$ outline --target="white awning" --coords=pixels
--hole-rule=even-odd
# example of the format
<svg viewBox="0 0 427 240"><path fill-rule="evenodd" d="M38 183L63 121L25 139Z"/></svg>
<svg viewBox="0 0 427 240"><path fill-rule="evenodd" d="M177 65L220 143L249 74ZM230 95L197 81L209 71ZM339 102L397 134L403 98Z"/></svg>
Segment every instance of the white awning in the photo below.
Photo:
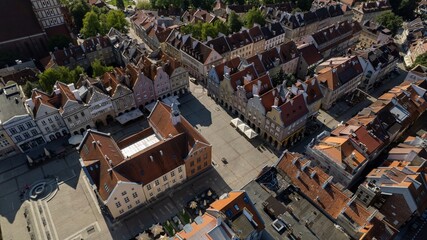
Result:
<svg viewBox="0 0 427 240"><path fill-rule="evenodd" d="M249 126L243 123L239 125L238 126L237 128L243 133L247 130L251 129L250 128Z"/></svg>
<svg viewBox="0 0 427 240"><path fill-rule="evenodd" d="M251 129L248 130L247 130L243 133L250 139L252 139L256 137L257 136L259 135L253 130Z"/></svg>
<svg viewBox="0 0 427 240"><path fill-rule="evenodd" d="M116 120L122 124L124 124L130 121L140 117L144 115L143 114L138 108L127 113L125 113L120 116L116 117Z"/></svg>
<svg viewBox="0 0 427 240"><path fill-rule="evenodd" d="M73 136L68 139L68 143L72 145L75 145L80 144L81 140L82 142L83 136L81 135L75 135Z"/></svg>
<svg viewBox="0 0 427 240"><path fill-rule="evenodd" d="M241 124L244 123L238 118L233 119L231 120L231 124L235 127L236 127Z"/></svg>

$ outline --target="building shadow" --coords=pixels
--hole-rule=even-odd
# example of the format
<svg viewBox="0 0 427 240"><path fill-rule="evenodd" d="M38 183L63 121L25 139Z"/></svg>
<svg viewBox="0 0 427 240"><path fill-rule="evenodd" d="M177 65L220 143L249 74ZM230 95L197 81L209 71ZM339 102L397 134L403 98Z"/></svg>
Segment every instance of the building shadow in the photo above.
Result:
<svg viewBox="0 0 427 240"><path fill-rule="evenodd" d="M182 116L194 126L196 127L198 126L207 127L211 125L212 125L212 115L210 111L193 95L191 93L183 96L179 99L181 105L179 106Z"/></svg>

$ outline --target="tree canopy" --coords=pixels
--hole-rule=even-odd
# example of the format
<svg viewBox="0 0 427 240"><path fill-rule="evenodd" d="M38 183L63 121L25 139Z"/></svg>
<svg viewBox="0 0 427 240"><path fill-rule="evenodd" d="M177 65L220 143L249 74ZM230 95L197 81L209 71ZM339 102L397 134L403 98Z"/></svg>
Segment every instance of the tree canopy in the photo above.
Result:
<svg viewBox="0 0 427 240"><path fill-rule="evenodd" d="M234 11L230 13L227 20L228 27L230 32L232 33L240 31L241 27L242 29L243 24L239 18L239 17Z"/></svg>
<svg viewBox="0 0 427 240"><path fill-rule="evenodd" d="M97 77L101 76L106 72L112 71L114 67L108 66L103 65L99 59L95 59L95 61L91 64L92 70L92 75L93 77Z"/></svg>
<svg viewBox="0 0 427 240"><path fill-rule="evenodd" d="M122 11L125 7L124 1L122 0L115 0L116 2L116 4L115 4L118 9L122 9Z"/></svg>
<svg viewBox="0 0 427 240"><path fill-rule="evenodd" d="M87 3L86 0L77 0L73 1L70 1L69 4L69 9L72 16L73 17L75 26L79 29L81 29L83 26L83 19L88 12L90 11L90 7Z"/></svg>
<svg viewBox="0 0 427 240"><path fill-rule="evenodd" d="M396 15L392 12L384 12L384 13L377 17L377 22L387 28L391 31L394 36L402 25L403 21L402 17Z"/></svg>
<svg viewBox="0 0 427 240"><path fill-rule="evenodd" d="M426 67L427 67L427 53L426 53L419 55L416 59L414 63L414 66L418 65L422 65Z"/></svg>
<svg viewBox="0 0 427 240"><path fill-rule="evenodd" d="M276 75L271 78L273 86L275 87L281 84L285 81L286 81L286 86L289 87L296 83L297 82L297 78L293 75L289 73L289 74L284 72L283 69L280 69L280 70Z"/></svg>
<svg viewBox="0 0 427 240"><path fill-rule="evenodd" d="M48 92L48 93L52 92L53 88L53 85L58 81L65 83L74 83L79 79L80 75L84 72L83 68L79 66L72 70L71 71L68 67L62 66L55 68L50 68L46 70L38 75L39 80L39 84L42 90Z"/></svg>
<svg viewBox="0 0 427 240"><path fill-rule="evenodd" d="M203 41L207 40L207 36L208 37L216 38L220 32L226 35L230 32L229 31L227 25L221 21L218 20L213 23L206 23L198 22L193 24L189 24L181 27L181 32L185 34L192 34L192 38L193 37L199 40Z"/></svg>
<svg viewBox="0 0 427 240"><path fill-rule="evenodd" d="M253 8L247 12L244 17L245 25L245 27L250 28L252 28L254 24L255 23L260 24L258 25L264 26L266 22L265 17L261 10L256 8Z"/></svg>
<svg viewBox="0 0 427 240"><path fill-rule="evenodd" d="M401 16L403 19L408 20L413 20L415 17L415 10L417 6L417 0L393 0L388 2L390 3L390 4L394 13L397 15Z"/></svg>
<svg viewBox="0 0 427 240"><path fill-rule="evenodd" d="M129 25L128 21L126 20L123 12L119 10L112 10L105 14L103 13L98 13L93 10L86 14L83 20L83 27L81 30L81 32L86 38L96 36L99 32L99 34L104 35L108 32L111 27L113 27L122 32L126 32Z"/></svg>

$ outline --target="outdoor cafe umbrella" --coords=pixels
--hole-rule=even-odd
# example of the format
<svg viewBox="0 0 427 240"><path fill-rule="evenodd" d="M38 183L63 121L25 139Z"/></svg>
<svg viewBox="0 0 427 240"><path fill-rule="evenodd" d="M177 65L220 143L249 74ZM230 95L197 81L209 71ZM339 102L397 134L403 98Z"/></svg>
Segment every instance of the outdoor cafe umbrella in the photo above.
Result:
<svg viewBox="0 0 427 240"><path fill-rule="evenodd" d="M163 227L159 224L153 224L150 228L151 233L155 236L160 235L163 231Z"/></svg>
<svg viewBox="0 0 427 240"><path fill-rule="evenodd" d="M140 233L136 238L136 240L151 240L151 238L148 233L144 232L142 233Z"/></svg>
<svg viewBox="0 0 427 240"><path fill-rule="evenodd" d="M157 239L160 240L167 240L170 238L166 235L162 235Z"/></svg>
<svg viewBox="0 0 427 240"><path fill-rule="evenodd" d="M242 132L244 133L245 131L250 129L248 125L244 124L240 124L239 126L238 124L238 129Z"/></svg>
<svg viewBox="0 0 427 240"><path fill-rule="evenodd" d="M45 148L44 147L44 152L47 157L51 157L51 153Z"/></svg>
<svg viewBox="0 0 427 240"><path fill-rule="evenodd" d="M233 119L231 120L231 124L235 127L236 127L241 124L244 123L238 118Z"/></svg>
<svg viewBox="0 0 427 240"><path fill-rule="evenodd" d="M75 135L73 136L68 139L68 143L72 145L76 145L80 143L82 141L83 137L82 135Z"/></svg>
<svg viewBox="0 0 427 240"><path fill-rule="evenodd" d="M197 207L197 203L194 201L191 202L189 207L192 209L196 209Z"/></svg>
<svg viewBox="0 0 427 240"><path fill-rule="evenodd" d="M33 162L32 158L28 155L26 155L27 159L29 164L33 164Z"/></svg>
<svg viewBox="0 0 427 240"><path fill-rule="evenodd" d="M246 130L244 133L249 139L251 139L255 138L258 134L254 131L251 129Z"/></svg>

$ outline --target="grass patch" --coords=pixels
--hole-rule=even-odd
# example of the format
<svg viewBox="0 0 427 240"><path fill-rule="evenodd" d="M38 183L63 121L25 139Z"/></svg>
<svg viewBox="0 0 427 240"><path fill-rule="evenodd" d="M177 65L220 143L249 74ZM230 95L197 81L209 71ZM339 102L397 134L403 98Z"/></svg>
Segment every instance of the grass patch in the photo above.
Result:
<svg viewBox="0 0 427 240"><path fill-rule="evenodd" d="M186 210L183 214L182 211L180 211L179 214L180 218L183 222L183 225L190 223L190 220L191 218L187 211Z"/></svg>
<svg viewBox="0 0 427 240"><path fill-rule="evenodd" d="M164 224L163 222L163 227L166 232L169 236L173 236L174 234L174 226L173 228L172 224L165 222Z"/></svg>
<svg viewBox="0 0 427 240"><path fill-rule="evenodd" d="M134 3L130 0L123 0L125 8L130 5ZM118 6L116 4L116 0L111 0L109 3L115 6Z"/></svg>

